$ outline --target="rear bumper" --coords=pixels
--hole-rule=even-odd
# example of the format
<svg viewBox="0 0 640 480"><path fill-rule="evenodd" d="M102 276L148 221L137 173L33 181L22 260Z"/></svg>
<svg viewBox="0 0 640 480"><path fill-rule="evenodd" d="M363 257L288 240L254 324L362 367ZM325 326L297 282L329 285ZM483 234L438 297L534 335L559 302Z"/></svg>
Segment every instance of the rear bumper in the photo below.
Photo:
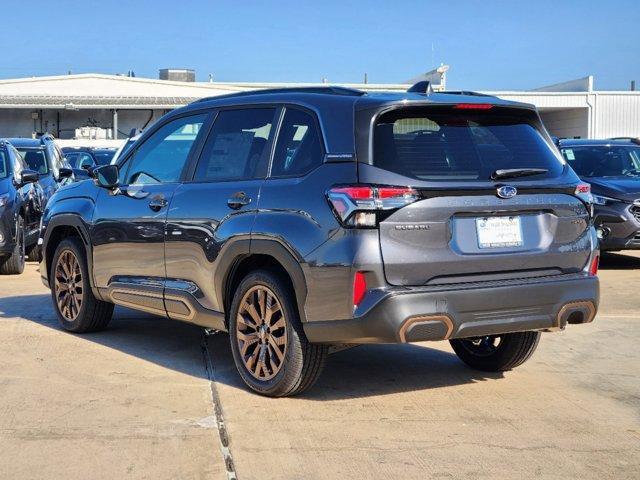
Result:
<svg viewBox="0 0 640 480"><path fill-rule="evenodd" d="M589 323L595 316L599 301L599 283L597 278L582 273L561 278L527 280L519 283L491 282L484 284L457 285L455 289L450 286L446 289L394 289L380 294L380 298L363 314L352 319L304 323L304 329L309 341L316 343L398 343L471 337L531 330L556 330L564 328L567 323Z"/></svg>

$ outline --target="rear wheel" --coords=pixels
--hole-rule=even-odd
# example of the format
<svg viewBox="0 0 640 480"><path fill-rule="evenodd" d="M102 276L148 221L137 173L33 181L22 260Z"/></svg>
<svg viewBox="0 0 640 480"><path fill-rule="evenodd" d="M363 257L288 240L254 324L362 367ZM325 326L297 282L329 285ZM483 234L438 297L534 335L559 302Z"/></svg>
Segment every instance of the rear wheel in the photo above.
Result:
<svg viewBox="0 0 640 480"><path fill-rule="evenodd" d="M24 223L23 218L19 216L16 222L16 240L14 249L10 256L0 260L0 274L5 275L19 274L23 273L25 265L25 238Z"/></svg>
<svg viewBox="0 0 640 480"><path fill-rule="evenodd" d="M320 375L329 349L326 345L310 344L304 334L297 310L294 294L291 289L281 277L269 271L259 271L250 274L242 281L235 294L230 311L229 327L231 347L236 366L244 382L254 391L263 395L275 397L295 395L311 387Z"/></svg>
<svg viewBox="0 0 640 480"><path fill-rule="evenodd" d="M486 371L504 371L512 369L520 365L530 358L537 347L541 333L534 331L529 331L463 339L450 340L451 345L458 357L469 366L475 369Z"/></svg>
<svg viewBox="0 0 640 480"><path fill-rule="evenodd" d="M64 240L59 244L53 258L50 276L52 298L60 324L65 329L72 332L80 333L98 331L104 329L110 321L114 307L111 303L100 301L94 296L89 283L89 276L84 246L78 238L72 237Z"/></svg>

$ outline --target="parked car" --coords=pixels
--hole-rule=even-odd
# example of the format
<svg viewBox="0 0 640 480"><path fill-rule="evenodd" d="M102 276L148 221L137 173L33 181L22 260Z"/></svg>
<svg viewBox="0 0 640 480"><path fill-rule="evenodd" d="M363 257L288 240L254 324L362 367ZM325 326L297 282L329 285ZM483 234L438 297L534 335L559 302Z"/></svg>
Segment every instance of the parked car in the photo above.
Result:
<svg viewBox="0 0 640 480"><path fill-rule="evenodd" d="M117 163L119 157L127 153L128 151L139 138L140 138L141 134L137 134L129 137L121 146L116 152L111 161L112 165L113 164Z"/></svg>
<svg viewBox="0 0 640 480"><path fill-rule="evenodd" d="M600 249L611 251L626 249L640 249L640 140L633 138L619 138L602 140L561 140L560 145L561 152L568 163L580 177L591 184L595 213L595 224L599 227Z"/></svg>
<svg viewBox="0 0 640 480"><path fill-rule="evenodd" d="M62 151L72 168L86 170L98 166L106 165L110 164L117 150L116 148L81 147L62 147Z"/></svg>
<svg viewBox="0 0 640 480"><path fill-rule="evenodd" d="M25 263L26 252L36 246L38 238L39 223L43 213L44 193L38 182L39 176L37 172L28 169L21 156L15 148L7 141L0 139L0 275L19 274L23 272Z"/></svg>
<svg viewBox="0 0 640 480"><path fill-rule="evenodd" d="M48 134L37 139L25 138L10 138L8 140L20 153L29 169L36 171L39 175L39 183L43 189L47 200L51 197L60 186L73 182L73 177L68 170L72 167L66 160L61 150L56 144L53 137ZM60 174L62 168L63 175Z"/></svg>
<svg viewBox="0 0 640 480"><path fill-rule="evenodd" d="M510 370L527 360L535 350L542 332L593 321L598 304L598 242L590 214L590 190L563 161L533 106L470 93L366 93L357 90L329 87L250 92L202 100L165 115L113 164L95 169L95 182L80 182L56 193L43 220L44 257L40 269L44 284L52 288L52 300L62 327L75 333L105 329L117 304L229 333L232 352L240 376L253 391L270 396L292 395L308 389L321 373L330 345L449 340L456 354L472 368L491 371Z"/></svg>

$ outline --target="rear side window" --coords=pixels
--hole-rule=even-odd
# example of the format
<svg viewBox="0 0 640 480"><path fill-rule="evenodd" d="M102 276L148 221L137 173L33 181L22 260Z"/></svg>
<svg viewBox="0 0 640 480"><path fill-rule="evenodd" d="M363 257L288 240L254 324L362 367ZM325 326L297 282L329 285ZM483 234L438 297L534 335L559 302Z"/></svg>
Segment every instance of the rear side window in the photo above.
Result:
<svg viewBox="0 0 640 480"><path fill-rule="evenodd" d="M297 176L305 174L320 165L323 160L323 153L319 134L315 119L311 114L297 109L286 108L284 118L279 133L271 173L271 177L288 176Z"/></svg>
<svg viewBox="0 0 640 480"><path fill-rule="evenodd" d="M272 136L275 108L252 108L224 111L220 112L216 119L203 151L196 170L194 181L218 181L265 178L269 154L268 145Z"/></svg>
<svg viewBox="0 0 640 480"><path fill-rule="evenodd" d="M526 177L530 179L553 178L563 173L564 165L544 139L527 113L517 114L512 109L501 112L491 109L478 111L431 107L418 109L402 109L383 114L375 126L374 137L374 165L392 172L416 179L430 181L485 181L490 179L493 172L503 169L532 168L547 169L546 173Z"/></svg>

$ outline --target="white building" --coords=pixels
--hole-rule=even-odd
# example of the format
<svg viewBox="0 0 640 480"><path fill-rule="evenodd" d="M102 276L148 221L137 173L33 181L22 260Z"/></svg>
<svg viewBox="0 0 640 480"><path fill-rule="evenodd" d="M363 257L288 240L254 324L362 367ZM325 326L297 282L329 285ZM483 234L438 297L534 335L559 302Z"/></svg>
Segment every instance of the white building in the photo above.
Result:
<svg viewBox="0 0 640 480"><path fill-rule="evenodd" d="M73 75L0 80L0 137L30 136L47 131L62 139L74 138L79 127L94 127L83 132L100 130L105 138L125 138L132 129L143 129L170 110L204 97L262 88L294 86L293 84L194 82L176 81L97 74ZM629 136L640 137L640 92L593 91L593 78L588 78L551 86L532 91L486 92L507 99L535 104L540 110L542 118L552 134L561 137L604 138L615 136ZM405 91L409 85L405 84L340 84L344 86L371 91ZM295 84L297 86L319 84Z"/></svg>

